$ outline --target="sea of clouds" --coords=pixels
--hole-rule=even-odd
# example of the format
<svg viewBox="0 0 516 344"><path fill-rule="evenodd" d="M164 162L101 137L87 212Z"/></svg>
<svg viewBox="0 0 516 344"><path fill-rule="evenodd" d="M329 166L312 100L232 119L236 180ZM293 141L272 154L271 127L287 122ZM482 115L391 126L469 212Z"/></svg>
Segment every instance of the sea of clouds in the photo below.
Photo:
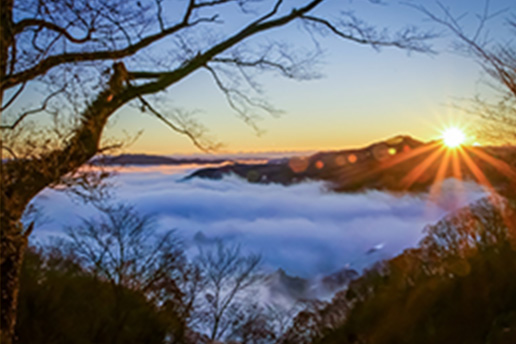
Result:
<svg viewBox="0 0 516 344"><path fill-rule="evenodd" d="M160 229L176 229L191 250L200 245L209 245L216 239L222 239L241 244L243 250L261 254L265 268L271 271L281 267L289 274L305 277L313 277L334 272L347 266L359 270L378 260L391 257L406 248L415 246L422 237L424 226L435 222L445 214L484 196L483 190L476 184L463 182L460 186L454 179L445 181L437 197L431 197L427 194L395 194L377 191L350 194L330 192L323 182L307 182L290 186L271 184L251 184L232 175L221 180L194 179L186 180L182 179L195 167L191 166L149 166L120 168L116 176L111 178L115 200L133 204L140 212L155 214ZM36 239L43 241L50 236L62 235L63 227L76 225L83 218L96 215L94 208L79 202L73 202L66 193L46 189L33 202L45 215L46 221L41 222L34 231Z"/></svg>

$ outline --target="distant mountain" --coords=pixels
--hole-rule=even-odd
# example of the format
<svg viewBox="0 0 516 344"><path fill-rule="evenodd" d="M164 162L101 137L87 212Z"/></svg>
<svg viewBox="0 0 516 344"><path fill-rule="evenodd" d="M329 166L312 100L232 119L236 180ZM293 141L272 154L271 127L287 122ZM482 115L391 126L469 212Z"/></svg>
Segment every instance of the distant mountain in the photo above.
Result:
<svg viewBox="0 0 516 344"><path fill-rule="evenodd" d="M352 269L347 268L343 268L343 269L331 274L324 277L320 280L319 285L321 286L322 290L331 293L337 292L343 288L343 286L347 286L351 281L359 277L358 272Z"/></svg>
<svg viewBox="0 0 516 344"><path fill-rule="evenodd" d="M331 183L333 188L338 191L353 191L365 189L382 189L398 191L409 190L414 191L427 189L438 176L443 179L454 176L474 180L482 177L474 167L475 165L487 179L496 186L507 185L516 180L516 149L504 147L466 147L455 150L446 149L439 141L424 143L407 136L397 136L391 139L373 144L360 149L320 152L310 156L281 159L258 164L234 163L219 167L204 168L194 172L185 179L202 178L219 179L231 174L241 177L253 183L277 183L288 185L307 180L323 180Z"/></svg>
<svg viewBox="0 0 516 344"><path fill-rule="evenodd" d="M344 268L334 273L324 276L310 279L293 276L288 275L284 270L280 268L266 278L265 285L270 298L276 301L279 299L293 303L299 300L329 299L337 292L347 287L351 281L359 277L358 272L352 269Z"/></svg>
<svg viewBox="0 0 516 344"><path fill-rule="evenodd" d="M124 154L116 156L109 156L97 158L94 162L94 164L110 166L111 165L171 165L194 164L220 164L229 161L228 159L210 158L174 158L156 155L136 154Z"/></svg>

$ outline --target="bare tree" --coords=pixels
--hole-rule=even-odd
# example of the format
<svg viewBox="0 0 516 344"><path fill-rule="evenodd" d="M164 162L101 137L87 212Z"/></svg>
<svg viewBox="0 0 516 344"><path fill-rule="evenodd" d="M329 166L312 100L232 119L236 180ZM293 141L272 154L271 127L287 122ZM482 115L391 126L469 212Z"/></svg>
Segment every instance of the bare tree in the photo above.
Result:
<svg viewBox="0 0 516 344"><path fill-rule="evenodd" d="M481 123L479 130L481 136L494 144L514 144L516 140L516 47L514 39L516 35L516 13L509 13L509 18L505 17L507 13L506 8L493 10L489 0L485 0L483 11L475 15L478 24L470 30L464 21L469 18L462 13L458 15L453 13L451 9L442 3L437 2L439 10L432 11L421 5L411 5L423 13L433 21L446 28L452 35L455 40L454 48L456 52L474 59L481 67L487 76L487 83L495 93L488 98L478 94L472 99L471 105L465 109L470 113L480 117ZM488 25L495 20L504 20L512 34L505 37L495 37L489 33ZM469 17L473 16L470 12Z"/></svg>
<svg viewBox="0 0 516 344"><path fill-rule="evenodd" d="M265 308L256 303L252 303L240 312L239 321L235 321L231 329L231 332L229 338L239 343L246 344L267 344L274 343L277 338L272 317L267 313Z"/></svg>
<svg viewBox="0 0 516 344"><path fill-rule="evenodd" d="M202 282L198 269L187 262L181 242L177 237L174 230L168 230L157 233L155 218L149 215L142 215L130 205L121 204L98 206L102 216L96 218L84 219L80 225L66 228L67 238L57 239L52 247L69 252L71 256L75 257L80 265L102 280L110 282L118 299L114 303L123 302L124 290L132 290L141 293L151 303L167 314L170 325L169 337L172 342L183 343L187 329L187 321L193 308L195 299L199 292ZM128 314L115 314L121 327Z"/></svg>
<svg viewBox="0 0 516 344"><path fill-rule="evenodd" d="M175 235L175 230L169 230L157 234L153 217L149 215L140 215L132 206L125 204L117 204L101 207L101 218L84 219L80 225L66 228L68 238L61 242L79 258L81 265L89 269L96 275L114 285L142 292L152 302L161 303L170 298L177 298L180 293L176 283L186 263L181 244Z"/></svg>
<svg viewBox="0 0 516 344"><path fill-rule="evenodd" d="M98 206L102 216L83 219L81 225L66 227L67 238L56 241L53 247L70 252L80 265L102 280L109 281L115 289L115 295L123 301L123 295L117 293L127 289L141 292L151 302L170 315L171 324L169 337L171 342L181 343L188 340L193 328L197 328L204 332L208 331L210 340L224 339L226 333L250 343L271 342L277 337L276 332L285 329L279 308L265 307L256 303L255 299L250 298L251 294L263 279L258 270L260 257L256 255L244 255L238 245L226 245L219 239L213 247L200 248L199 255L190 263L183 254L182 245L172 229L157 234L154 218L148 215L141 215L131 205L121 204ZM116 314L121 325L128 314Z"/></svg>
<svg viewBox="0 0 516 344"><path fill-rule="evenodd" d="M263 279L258 270L261 257L253 254L246 256L242 254L239 245L226 245L219 239L213 247L206 248L200 247L200 252L195 263L199 268L205 282L202 291L203 295L199 295L198 303L192 314L192 325L207 329L211 341L223 339L231 327L241 322L242 313L250 303L251 293Z"/></svg>
<svg viewBox="0 0 516 344"><path fill-rule="evenodd" d="M263 302L250 302L242 311L238 321L233 324L229 338L243 344L260 344L281 343L298 313L307 308L306 302L298 302L293 305L288 306L277 304L263 304Z"/></svg>
<svg viewBox="0 0 516 344"><path fill-rule="evenodd" d="M297 53L290 45L273 42L263 45L256 37L298 21L310 34L328 33L336 35L347 41L379 47L390 46L416 51L429 51L425 41L433 36L410 28L391 35L376 29L346 12L333 18L321 16L317 11L326 0L306 0L290 3L279 0L190 0L176 3L162 0L3 0L0 6L0 91L2 139L0 153L8 152L8 160L0 156L1 168L0 222L1 234L1 343L11 343L15 321L20 267L32 226L24 229L20 220L27 205L44 188L59 184L64 178L72 176L101 149L99 143L108 119L118 110L128 104L138 107L163 122L173 130L189 137L196 146L204 148L211 146L202 136L203 128L182 111L161 112L147 97L161 92L201 70L208 72L231 106L241 118L252 126L259 109L268 112L276 111L260 95L261 90L253 75L253 71L271 71L292 79L311 79L315 74L307 66L313 59L311 54ZM30 119L44 113L68 125L52 127L51 131L42 130L39 122L32 127L38 135L23 133L30 127ZM41 93L39 104L33 108L17 105L28 91L33 98L35 90ZM3 139L20 138L22 143L16 146ZM241 12L241 18L235 21L233 9ZM18 154L20 149L28 154Z"/></svg>

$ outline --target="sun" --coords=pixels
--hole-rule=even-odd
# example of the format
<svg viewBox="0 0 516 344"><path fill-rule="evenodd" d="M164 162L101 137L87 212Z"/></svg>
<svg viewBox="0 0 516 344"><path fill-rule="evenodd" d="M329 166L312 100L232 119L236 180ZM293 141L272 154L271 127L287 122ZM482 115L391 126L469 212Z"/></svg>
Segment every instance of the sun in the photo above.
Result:
<svg viewBox="0 0 516 344"><path fill-rule="evenodd" d="M464 133L461 129L454 127L452 127L445 130L442 135L442 139L445 145L450 148L455 148L461 145L465 141L466 137Z"/></svg>

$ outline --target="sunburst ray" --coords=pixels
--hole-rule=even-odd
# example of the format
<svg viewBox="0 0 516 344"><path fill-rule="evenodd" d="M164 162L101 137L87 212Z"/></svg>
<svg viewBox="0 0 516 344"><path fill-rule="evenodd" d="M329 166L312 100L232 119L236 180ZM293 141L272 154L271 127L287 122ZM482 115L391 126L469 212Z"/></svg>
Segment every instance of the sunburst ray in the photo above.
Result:
<svg viewBox="0 0 516 344"><path fill-rule="evenodd" d="M471 152L477 156L484 161L491 165L501 173L512 180L516 181L516 172L513 167L501 160L496 158L481 150L475 147L465 147L465 149Z"/></svg>
<svg viewBox="0 0 516 344"><path fill-rule="evenodd" d="M449 166L451 155L451 150L445 150L444 155L437 172L433 182L431 186L430 193L430 199L433 199L439 195L444 178L445 179L447 171Z"/></svg>
<svg viewBox="0 0 516 344"><path fill-rule="evenodd" d="M467 151L461 147L456 150L458 150L460 156L463 160L470 171L484 189L491 194L497 194L494 188L486 176L472 159Z"/></svg>
<svg viewBox="0 0 516 344"><path fill-rule="evenodd" d="M419 164L412 169L403 179L401 182L402 186L406 189L409 189L414 183L430 166L438 158L442 155L444 149L445 148L441 146L429 156Z"/></svg>

